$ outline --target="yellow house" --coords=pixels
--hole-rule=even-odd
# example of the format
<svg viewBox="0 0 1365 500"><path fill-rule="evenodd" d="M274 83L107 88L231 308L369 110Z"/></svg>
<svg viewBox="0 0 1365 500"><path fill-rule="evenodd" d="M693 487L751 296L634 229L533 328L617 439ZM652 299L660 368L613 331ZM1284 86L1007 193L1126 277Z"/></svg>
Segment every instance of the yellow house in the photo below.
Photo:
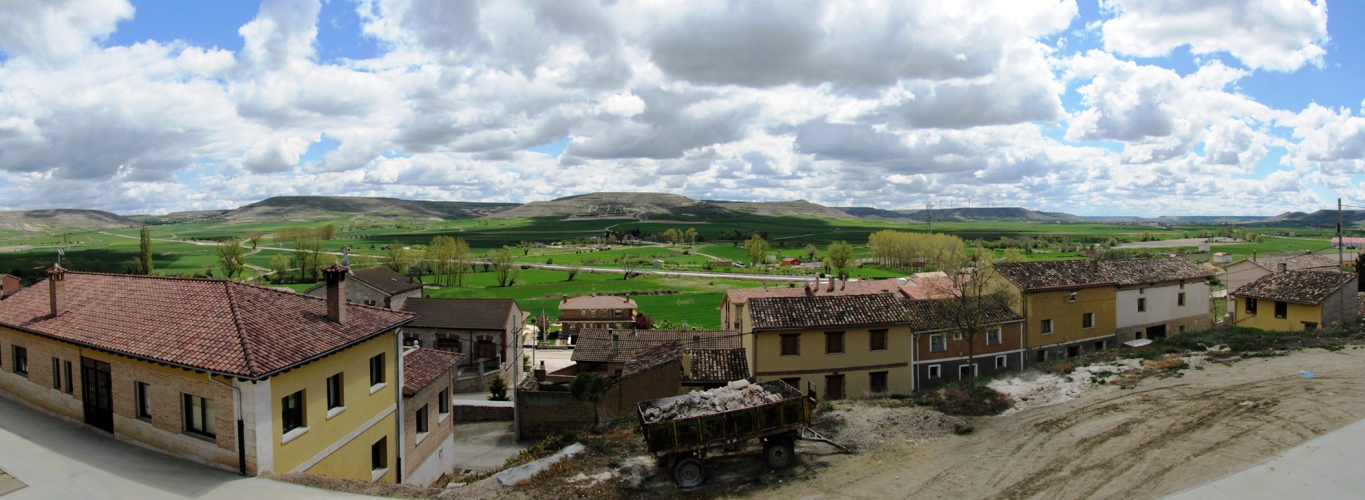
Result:
<svg viewBox="0 0 1365 500"><path fill-rule="evenodd" d="M1299 331L1355 321L1358 316L1357 275L1333 271L1283 271L1265 275L1240 287L1231 293L1229 311L1234 325L1277 331Z"/></svg>
<svg viewBox="0 0 1365 500"><path fill-rule="evenodd" d="M1100 270L1097 261L1060 261L1004 263L994 266L1012 293L1022 297L1017 310L1025 319L1025 358L1031 365L1081 355L1115 346L1117 282L1105 276Z"/></svg>
<svg viewBox="0 0 1365 500"><path fill-rule="evenodd" d="M892 393L909 394L914 387L911 366L913 340L905 308L898 295L889 292L863 295L834 295L749 298L747 310L741 321L742 337L750 365L750 371L758 382L780 379L802 390L808 390L829 400Z"/></svg>
<svg viewBox="0 0 1365 500"><path fill-rule="evenodd" d="M402 482L398 467L403 447L401 326L413 319L411 314L345 303L345 267L335 265L326 269L328 296L320 298L221 280L75 273L56 267L48 271L49 279L0 301L0 393L122 440L140 443L184 458L249 474L302 472L363 481Z"/></svg>

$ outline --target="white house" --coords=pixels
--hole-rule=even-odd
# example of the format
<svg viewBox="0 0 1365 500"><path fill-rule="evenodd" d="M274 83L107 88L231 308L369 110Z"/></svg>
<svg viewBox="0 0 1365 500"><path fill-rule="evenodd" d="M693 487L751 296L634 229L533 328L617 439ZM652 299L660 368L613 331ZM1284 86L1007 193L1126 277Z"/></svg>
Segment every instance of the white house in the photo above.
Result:
<svg viewBox="0 0 1365 500"><path fill-rule="evenodd" d="M1213 325L1209 306L1211 273L1201 266L1180 257L1170 257L1161 259L1100 261L1100 273L1118 283L1116 295L1116 340L1121 343L1137 339L1160 339L1172 334L1208 329Z"/></svg>

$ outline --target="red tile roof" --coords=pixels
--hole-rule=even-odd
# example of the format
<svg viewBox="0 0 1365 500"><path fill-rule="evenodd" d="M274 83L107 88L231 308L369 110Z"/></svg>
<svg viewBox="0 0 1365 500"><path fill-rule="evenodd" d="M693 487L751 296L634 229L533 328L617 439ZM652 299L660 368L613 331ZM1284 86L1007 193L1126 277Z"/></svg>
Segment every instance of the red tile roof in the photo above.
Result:
<svg viewBox="0 0 1365 500"><path fill-rule="evenodd" d="M347 324L340 325L327 319L326 299L224 280L78 273L67 272L63 287L67 311L55 318L50 317L49 282L45 280L25 289L0 303L0 325L93 348L141 358L250 379L260 379L380 335L413 319L412 314L347 303Z"/></svg>
<svg viewBox="0 0 1365 500"><path fill-rule="evenodd" d="M895 279L880 279L876 280L834 281L834 290L830 291L829 280L821 280L819 289L815 291L815 296L831 296L875 294L887 291L896 292L900 291L900 283ZM764 288L737 289L727 290L723 298L723 302L727 300L732 304L745 304L749 299L767 297L799 297L807 295L803 286L791 287L783 285ZM813 288L815 283L808 283Z"/></svg>
<svg viewBox="0 0 1365 500"><path fill-rule="evenodd" d="M415 283L408 277L394 271L384 266L377 266L363 269L352 271L350 278L364 283L390 296L395 295L422 288L423 284L419 282Z"/></svg>
<svg viewBox="0 0 1365 500"><path fill-rule="evenodd" d="M754 330L785 330L813 328L882 325L908 322L901 295L892 293L877 293L860 295L756 298L750 301L750 316Z"/></svg>
<svg viewBox="0 0 1365 500"><path fill-rule="evenodd" d="M414 313L418 316L408 327L468 330L503 331L508 328L509 321L514 311L518 311L516 302L511 299L465 298L410 298L405 301L403 311ZM523 320L524 314L517 314L517 320Z"/></svg>
<svg viewBox="0 0 1365 500"><path fill-rule="evenodd" d="M1028 293L1107 286L1117 286L1117 281L1101 273L1096 262L1085 260L1064 260L1060 261L1044 261L1001 263L994 266L997 272L1016 286L1024 293Z"/></svg>
<svg viewBox="0 0 1365 500"><path fill-rule="evenodd" d="M465 354L456 353L426 348L418 348L404 353L403 360L404 375L403 380L403 393L410 396L415 394L429 385L442 375L448 372L465 357Z"/></svg>
<svg viewBox="0 0 1365 500"><path fill-rule="evenodd" d="M627 297L621 297L606 295L600 295L596 296L582 296L570 297L560 302L559 307L561 310L572 309L613 309L617 308L628 309L633 309L637 308L636 302Z"/></svg>
<svg viewBox="0 0 1365 500"><path fill-rule="evenodd" d="M1242 286L1230 293L1235 296L1312 305L1318 305L1338 290L1356 280L1356 275L1334 271L1314 271L1302 270L1268 274Z"/></svg>

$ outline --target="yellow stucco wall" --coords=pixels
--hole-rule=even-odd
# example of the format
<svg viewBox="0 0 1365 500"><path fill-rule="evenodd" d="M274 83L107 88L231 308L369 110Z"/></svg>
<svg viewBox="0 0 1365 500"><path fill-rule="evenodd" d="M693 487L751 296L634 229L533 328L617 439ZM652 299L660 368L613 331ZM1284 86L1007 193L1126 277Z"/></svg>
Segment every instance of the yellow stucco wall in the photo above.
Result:
<svg viewBox="0 0 1365 500"><path fill-rule="evenodd" d="M1303 322L1309 322L1318 323L1322 328L1322 305L1308 305L1293 303L1287 303L1287 313L1285 318L1275 318L1275 302L1267 300L1258 300L1256 315L1247 314L1245 310L1245 299L1241 297L1234 297L1232 306L1236 325L1275 331L1300 331L1305 329Z"/></svg>
<svg viewBox="0 0 1365 500"><path fill-rule="evenodd" d="M785 331L763 331L748 337L756 345L753 350L756 364L755 376L759 382L787 378L802 378L800 389L807 390L807 381L814 385L819 396L824 396L825 376L837 372L845 375L845 392L848 397L863 397L870 392L869 372L888 371L888 392L908 395L912 390L911 370L909 364L913 342L908 325L887 325L883 326L817 329ZM800 355L784 357L781 353L781 334L800 334ZM825 332L844 331L844 353L826 354ZM870 351L870 329L888 329L887 350Z"/></svg>
<svg viewBox="0 0 1365 500"><path fill-rule="evenodd" d="M1097 287L1082 289L1031 293L1024 296L1022 312L1026 318L1027 346L1030 348L1114 335L1116 330L1116 287ZM1094 327L1083 328L1083 313L1094 313ZM1041 334L1043 320L1053 319L1053 333ZM1077 293L1076 301L1072 302L1069 297L1073 291Z"/></svg>
<svg viewBox="0 0 1365 500"><path fill-rule="evenodd" d="M397 391L401 383L397 373L397 348L394 333L387 333L317 361L271 378L271 411L275 464L275 470L282 473L292 471L337 443L376 417L395 406ZM394 483L396 467L396 413L392 413L305 471L309 473L367 481L372 480L370 446L387 435L389 472L382 481ZM300 390L304 391L304 423L308 431L283 444L282 420L283 398ZM345 410L328 419L326 378L342 372L344 389L343 402ZM369 378L369 359L381 353L385 356L385 385L372 394Z"/></svg>

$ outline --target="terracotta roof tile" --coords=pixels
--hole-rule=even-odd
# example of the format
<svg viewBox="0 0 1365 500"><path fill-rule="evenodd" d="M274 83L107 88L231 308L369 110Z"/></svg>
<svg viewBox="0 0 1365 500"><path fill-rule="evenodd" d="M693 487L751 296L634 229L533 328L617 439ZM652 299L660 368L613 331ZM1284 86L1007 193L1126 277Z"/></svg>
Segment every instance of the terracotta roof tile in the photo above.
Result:
<svg viewBox="0 0 1365 500"><path fill-rule="evenodd" d="M740 333L736 331L717 330L613 330L610 335L607 330L598 330L594 329L581 331L571 359L576 362L626 362L635 358L639 353L663 344L676 343L683 347L720 348L737 348L741 346ZM613 346L612 334L619 336Z"/></svg>
<svg viewBox="0 0 1365 500"><path fill-rule="evenodd" d="M513 299L435 298L410 298L404 302L403 311L414 313L418 316L408 326L415 327L472 330L502 331L506 329L510 318L517 306Z"/></svg>
<svg viewBox="0 0 1365 500"><path fill-rule="evenodd" d="M1337 290L1355 280L1356 275L1334 271L1288 271L1286 272L1268 274L1242 286L1232 293L1234 296L1314 305L1319 304Z"/></svg>
<svg viewBox="0 0 1365 500"><path fill-rule="evenodd" d="M922 332L957 329L950 317L950 310L935 306L940 303L929 300L908 301L906 305L912 329L917 332ZM987 307L983 307L984 324L991 325L1023 321L1023 317L1019 315L1006 304L1002 303Z"/></svg>
<svg viewBox="0 0 1365 500"><path fill-rule="evenodd" d="M465 354L456 353L427 348L418 348L404 353L403 360L403 394L408 395L413 395L429 385L439 377L453 368L464 358Z"/></svg>
<svg viewBox="0 0 1365 500"><path fill-rule="evenodd" d="M1295 253L1286 255L1270 256L1264 256L1256 258L1252 262L1268 270L1276 271L1279 263L1286 263L1286 270L1334 270L1339 269L1338 261L1335 257L1331 257L1319 254L1309 254Z"/></svg>
<svg viewBox="0 0 1365 500"><path fill-rule="evenodd" d="M892 292L860 295L780 297L750 299L750 317L754 330L776 330L892 324L906 322L905 308L901 303L901 295Z"/></svg>
<svg viewBox="0 0 1365 500"><path fill-rule="evenodd" d="M692 360L691 376L684 379L688 381L711 383L725 383L737 380L746 379L750 377L745 349L741 348L729 349L688 349L683 350L684 356L690 356Z"/></svg>
<svg viewBox="0 0 1365 500"><path fill-rule="evenodd" d="M1153 284L1169 282L1207 279L1213 276L1208 270L1182 257L1165 257L1167 258L1145 259L1110 260L1099 262L1099 273L1122 286L1132 285Z"/></svg>
<svg viewBox="0 0 1365 500"><path fill-rule="evenodd" d="M1102 274L1096 269L1092 269L1092 260L1065 260L1063 261L1045 261L1004 263L998 264L994 267L1002 276L1026 293L1117 285L1116 281Z"/></svg>
<svg viewBox="0 0 1365 500"><path fill-rule="evenodd" d="M596 296L580 296L570 297L565 300L561 300L558 307L562 310L569 309L613 309L617 308L628 309L633 309L637 307L636 303L628 297L621 297L606 295L598 295Z"/></svg>
<svg viewBox="0 0 1365 500"><path fill-rule="evenodd" d="M410 321L412 314L347 303L347 323L342 326L326 319L326 299L223 280L96 274L67 272L63 287L67 311L54 319L50 315L47 279L23 290L0 303L0 325L121 354L247 378L258 379L368 339Z"/></svg>
<svg viewBox="0 0 1365 500"><path fill-rule="evenodd" d="M422 288L423 284L419 282L413 283L410 278L394 271L384 266L377 266L368 268L352 271L350 278L364 283L373 287L390 296L395 295Z"/></svg>
<svg viewBox="0 0 1365 500"><path fill-rule="evenodd" d="M884 291L898 292L901 284L895 279L878 279L876 280L835 281L834 291L829 290L829 281L822 280L818 289L814 292L816 296L860 295L880 293ZM805 289L801 286L794 287L782 286L771 286L767 288L734 289L725 291L724 298L733 304L744 304L750 299L764 297L798 297L806 295Z"/></svg>

